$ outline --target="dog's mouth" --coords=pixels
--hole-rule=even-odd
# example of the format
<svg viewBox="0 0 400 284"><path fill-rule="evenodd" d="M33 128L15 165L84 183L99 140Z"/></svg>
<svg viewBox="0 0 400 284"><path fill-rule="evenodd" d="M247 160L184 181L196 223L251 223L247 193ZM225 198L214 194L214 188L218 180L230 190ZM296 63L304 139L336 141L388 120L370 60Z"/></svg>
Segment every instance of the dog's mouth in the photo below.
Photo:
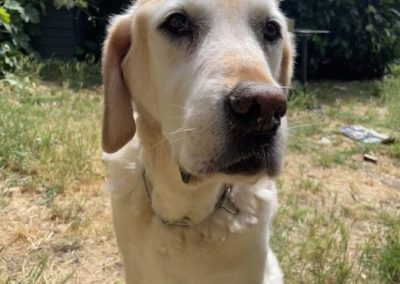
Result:
<svg viewBox="0 0 400 284"><path fill-rule="evenodd" d="M214 175L221 175L228 177L237 176L241 178L246 178L255 177L261 174L265 174L272 178L277 176L281 169L283 152L284 148L280 142L280 137L274 133L274 134L240 137L231 137L222 149L215 155L202 162L202 166L190 165L190 168L180 167L181 178L184 183L191 184L203 180L204 177Z"/></svg>
<svg viewBox="0 0 400 284"><path fill-rule="evenodd" d="M223 174L230 175L242 175L249 176L254 175L266 168L267 162L266 153L264 149L259 150L254 152L246 155L241 155L234 158L223 159L222 161L216 165L215 171Z"/></svg>
<svg viewBox="0 0 400 284"><path fill-rule="evenodd" d="M226 158L215 164L210 165L207 169L196 175L188 172L182 167L180 167L180 172L182 181L186 184L192 183L198 180L203 176L214 174L222 174L231 176L235 175L250 176L255 175L263 171L263 170L267 170L268 162L266 151L265 149L260 149L260 150L251 154L241 156L233 158Z"/></svg>
<svg viewBox="0 0 400 284"><path fill-rule="evenodd" d="M183 183L187 184L192 180L194 176L186 171L183 167L179 167L181 178Z"/></svg>
<svg viewBox="0 0 400 284"><path fill-rule="evenodd" d="M179 169L181 177L182 182L186 184L194 184L202 179L200 175L195 175L188 172L182 167L179 167Z"/></svg>

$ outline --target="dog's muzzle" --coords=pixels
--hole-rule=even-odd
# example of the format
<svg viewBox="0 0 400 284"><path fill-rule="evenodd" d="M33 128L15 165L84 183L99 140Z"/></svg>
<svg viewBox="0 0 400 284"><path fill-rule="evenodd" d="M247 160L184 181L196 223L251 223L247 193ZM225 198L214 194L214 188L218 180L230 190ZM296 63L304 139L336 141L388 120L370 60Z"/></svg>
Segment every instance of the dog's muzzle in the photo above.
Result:
<svg viewBox="0 0 400 284"><path fill-rule="evenodd" d="M244 174L251 175L266 169L269 174L274 175L280 165L276 149L280 142L277 134L281 125L282 118L286 115L287 109L287 99L282 89L276 86L251 82L246 82L238 85L233 89L229 95L224 98L223 109L226 120L227 141L224 152L219 159L217 167L217 171L227 174Z"/></svg>

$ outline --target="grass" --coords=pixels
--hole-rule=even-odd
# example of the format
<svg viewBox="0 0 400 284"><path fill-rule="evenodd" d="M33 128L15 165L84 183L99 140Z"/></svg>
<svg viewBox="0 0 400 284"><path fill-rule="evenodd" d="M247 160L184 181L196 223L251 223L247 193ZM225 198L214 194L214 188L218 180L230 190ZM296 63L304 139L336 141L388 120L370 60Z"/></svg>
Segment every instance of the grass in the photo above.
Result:
<svg viewBox="0 0 400 284"><path fill-rule="evenodd" d="M0 156L0 167L8 170L2 172L8 182L18 186L31 187L42 186L53 191L58 191L66 185L79 181L91 179L100 173L93 162L100 152L98 145L98 131L101 119L100 110L101 98L95 90L82 89L78 92L74 89L65 86L59 86L51 82L44 84L40 81L36 81L30 77L12 75L0 83L2 94L0 98L0 135L1 139ZM24 180L20 176L29 177ZM37 76L38 72L32 74ZM76 76L76 72L71 72Z"/></svg>
<svg viewBox="0 0 400 284"><path fill-rule="evenodd" d="M381 81L359 82L323 82L313 83L308 86L307 92L294 92L291 97L289 118L291 127L289 145L289 157L286 163L286 171L280 181L280 201L281 205L274 227L273 242L283 266L288 283L400 283L400 215L399 208L400 200L399 143L392 145L364 145L353 142L341 136L338 131L340 126L351 124L361 124L398 137L400 121L400 68L395 66L393 74ZM365 163L362 159L362 154L375 154L379 159L380 165L375 166ZM379 175L388 174L385 178L394 178L398 182L386 187ZM329 144L322 143L322 138L328 139Z"/></svg>
<svg viewBox="0 0 400 284"><path fill-rule="evenodd" d="M17 73L8 75L0 81L1 94L0 99L0 214L2 218L0 233L0 283L65 283L81 277L86 281L101 283L105 279L120 279L120 270L119 257L116 251L109 213L107 199L101 193L101 185L104 178L104 170L100 160L99 130L101 123L102 98L99 82L98 65L83 63L63 63L52 60L45 63L40 63L26 59ZM92 275L83 272L90 271Z"/></svg>
<svg viewBox="0 0 400 284"><path fill-rule="evenodd" d="M0 80L0 197L0 283L122 283L122 266L113 235L108 198L102 194L100 189L105 173L100 161L101 90L99 86L99 66L92 63L62 63L53 61L39 63L26 60L19 71ZM400 283L400 142L393 145L362 145L349 140L338 133L339 126L350 124L361 124L400 138L400 67L394 66L392 74L381 81L355 82L316 82L309 85L306 92L293 92L289 107L290 134L289 147L283 176L278 179L280 207L273 226L272 243L286 275L286 283ZM378 157L378 165L363 162L362 155L368 153Z"/></svg>

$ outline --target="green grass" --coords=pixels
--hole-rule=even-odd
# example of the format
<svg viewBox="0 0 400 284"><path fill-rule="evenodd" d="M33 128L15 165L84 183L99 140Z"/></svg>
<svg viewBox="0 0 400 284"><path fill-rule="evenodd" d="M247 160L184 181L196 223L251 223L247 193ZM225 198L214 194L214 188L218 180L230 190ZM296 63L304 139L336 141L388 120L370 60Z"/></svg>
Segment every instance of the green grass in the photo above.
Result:
<svg viewBox="0 0 400 284"><path fill-rule="evenodd" d="M316 194L324 190L320 183L307 179L294 185L284 185L280 193L280 210L273 226L272 244L280 260L286 276L286 283L399 283L400 260L399 247L400 243L399 212L385 212L385 217L391 221L374 224L375 220L371 221L369 227L370 231L364 232L363 241L355 247L350 247L349 242L357 222L364 222L362 214L346 219L346 207L333 196L327 197L317 196Z"/></svg>
<svg viewBox="0 0 400 284"><path fill-rule="evenodd" d="M44 64L40 70L40 75L43 80L50 81L54 82L62 86L67 88L71 88L75 90L80 90L84 88L89 88L93 86L97 86L101 84L100 65L96 63L91 59L87 61L83 62L76 61L64 62L61 65L60 62L56 60L49 60Z"/></svg>
<svg viewBox="0 0 400 284"><path fill-rule="evenodd" d="M381 98L384 104L388 106L388 112L389 112L385 121L388 128L393 129L397 134L400 133L400 90L400 67L395 67L392 74L385 80L385 83L382 88L382 96ZM400 143L391 146L392 154L400 160Z"/></svg>
<svg viewBox="0 0 400 284"><path fill-rule="evenodd" d="M50 283L44 276L44 272L48 269L48 263L49 259L47 255L43 255L38 258L38 264L25 273L24 278L24 282L22 283L29 284ZM74 272L70 272L72 273L67 274L67 276L58 283L62 284L69 283L72 278L74 274ZM5 284L10 284L15 283L10 277L5 280Z"/></svg>
<svg viewBox="0 0 400 284"><path fill-rule="evenodd" d="M13 75L0 82L2 93L0 97L0 166L7 181L18 186L29 187L40 185L48 189L62 188L66 185L76 182L95 178L99 173L93 160L100 155L98 134L101 118L101 96L95 91L82 89L78 92L74 89L64 86L59 86L52 83L43 84L37 77L20 77Z"/></svg>
<svg viewBox="0 0 400 284"><path fill-rule="evenodd" d="M400 67L394 66L392 74L381 81L355 82L314 82L309 85L306 92L293 92L290 101L289 116L290 128L288 156L283 177L278 180L280 205L273 227L272 243L285 273L286 283L400 283L400 193L384 196L389 191L375 192L366 190L365 173L377 184L381 181L379 167L363 164L361 154L372 153L385 163L385 177L400 168L400 142L393 145L362 145L343 138L338 131L340 125L361 124L400 138ZM82 268L79 262L71 262L71 256L79 255L87 257L106 246L116 249L110 223L105 225L100 213L108 210L92 195L72 190L78 186L94 183L100 184L104 174L100 159L101 91L99 87L99 65L91 63L61 63L54 60L40 63L27 59L15 74L9 74L0 81L1 94L0 99L0 212L13 220L16 211L8 211L15 200L32 200L31 207L20 209L28 212L45 211L43 220L54 232L67 225L67 231L50 240L38 249L30 249L22 254L15 253L18 259L23 259L17 272L10 277L0 261L0 282L11 283L73 283L86 278L88 268L94 276L100 259L96 257L91 267ZM114 283L121 283L120 266L107 274ZM52 271L61 264L67 268L61 273ZM94 241L95 245L90 253L83 250ZM320 144L321 138L329 139L331 145ZM344 180L336 180L341 173L348 173ZM105 250L103 259L115 252ZM0 239L0 255L5 246ZM99 229L100 223L110 230Z"/></svg>
<svg viewBox="0 0 400 284"><path fill-rule="evenodd" d="M359 157L366 153L373 153L382 159L389 159L394 170L400 166L400 142L390 145L364 145L353 142L348 142L337 132L340 126L351 124L360 124L392 135L400 140L400 66L394 66L393 73L381 81L355 82L321 82L311 83L307 88L307 92L293 92L290 101L289 114L290 128L289 153L295 153L306 160L297 157L300 164L294 181L280 180L280 210L274 223L272 241L282 263L287 283L400 283L400 213L397 206L393 206L389 209L372 202L360 206L359 196L363 195L351 179L343 190L349 194L354 202L339 200L337 192L327 189L331 187L329 179L323 181L308 174L318 169L329 170L334 175L339 171L363 171L362 161ZM324 136L331 141L331 145L322 145L318 142ZM354 242L352 236L360 233L360 227L363 227L361 240ZM394 202L400 205L400 192Z"/></svg>
<svg viewBox="0 0 400 284"><path fill-rule="evenodd" d="M394 66L391 74L382 81L350 82L325 82L311 83L308 87L307 92L292 91L289 108L290 112L289 117L291 128L290 133L289 148L294 151L303 152L309 147L310 138L317 134L329 136L338 131L340 126L355 124L366 126L391 135L399 140L400 126L400 66ZM373 145L362 145L360 152L376 151L400 159L400 142L389 146ZM342 163L345 158L354 153L350 150L346 153L336 154L321 159L322 164Z"/></svg>

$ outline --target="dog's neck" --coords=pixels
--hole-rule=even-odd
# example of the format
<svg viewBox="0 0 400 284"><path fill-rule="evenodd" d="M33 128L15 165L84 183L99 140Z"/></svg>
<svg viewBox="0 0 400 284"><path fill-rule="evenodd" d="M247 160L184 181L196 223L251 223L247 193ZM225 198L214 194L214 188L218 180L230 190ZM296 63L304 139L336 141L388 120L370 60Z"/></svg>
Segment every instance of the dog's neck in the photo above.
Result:
<svg viewBox="0 0 400 284"><path fill-rule="evenodd" d="M150 154L145 148L141 148L141 159L145 172L143 176L143 184L149 195L151 204L155 213L163 220L167 220L173 222L183 220L189 220L194 224L200 223L213 213L216 205L224 191L224 184L221 182L205 182L195 185L187 185L182 180L178 166L173 164L172 161L161 156L155 157L153 152ZM165 153L157 153L165 156Z"/></svg>
<svg viewBox="0 0 400 284"><path fill-rule="evenodd" d="M222 181L211 180L195 184L185 184L182 180L179 168L172 155L171 147L169 143L161 133L160 125L146 117L146 120L139 118L137 120L137 125L140 142L140 161L146 173L143 183L147 188L150 194L152 207L156 214L165 220L181 220L189 218L193 224L199 223L207 218L215 210L215 206L223 193L224 185ZM145 184L147 179L147 185Z"/></svg>

